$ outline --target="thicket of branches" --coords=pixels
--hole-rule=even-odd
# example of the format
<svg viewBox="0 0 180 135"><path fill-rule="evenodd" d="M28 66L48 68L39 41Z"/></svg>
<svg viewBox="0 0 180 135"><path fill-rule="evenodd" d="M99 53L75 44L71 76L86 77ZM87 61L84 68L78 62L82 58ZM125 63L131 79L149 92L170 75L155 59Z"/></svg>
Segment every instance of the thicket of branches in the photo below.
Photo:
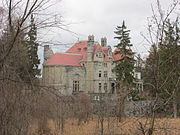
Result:
<svg viewBox="0 0 180 135"><path fill-rule="evenodd" d="M48 7L52 6L48 0L30 0L22 1L5 0L3 3L3 7L0 8L0 27L1 31L0 36L0 134L5 135L22 135L31 134L31 127L35 125L37 129L33 134L40 134L49 133L51 132L47 126L47 121L51 119L56 120L57 130L64 132L65 122L68 117L75 117L79 119L79 123L88 117L88 114L86 106L88 106L88 99L83 99L87 96L81 96L81 95L69 97L64 97L57 92L53 87L45 87L40 83L41 81L38 77L40 73L38 67L39 63L39 59L37 54L38 46L38 42L37 31L41 28L52 27L56 27L62 29L64 28L60 20L58 19L59 15L51 15L49 18L48 14L41 18L41 20L36 22L35 19L39 17Z"/></svg>
<svg viewBox="0 0 180 135"><path fill-rule="evenodd" d="M40 83L38 67L39 61L37 54L37 49L38 45L36 36L38 28L51 27L55 27L62 28L62 23L58 20L56 15L53 15L49 18L45 18L40 22L34 23L32 15L36 18L41 12L49 7L48 0L30 0L22 1L4 0L4 7L0 8L0 28L2 32L0 34L0 134L5 135L20 135L31 134L30 129L31 125L36 125L38 127L35 133L42 134L51 132L47 126L47 121L52 118L56 123L57 129L64 133L65 122L67 118L77 118L79 126L83 121L87 123L91 110L91 105L89 104L89 100L87 96L83 94L79 94L68 97L61 96L53 87L45 87ZM153 45L146 66L148 72L146 76L148 79L144 81L150 84L155 100L155 103L152 109L152 114L150 114L150 124L144 128L141 122L142 134L152 135L154 130L154 124L157 111L163 106L169 107L173 106L174 110L174 116L177 117L177 106L179 103L178 97L179 93L179 60L180 55L179 48L179 21L167 21L170 15L179 3L175 1L170 10L165 14L163 13L158 0L157 0L158 12L157 16L153 8L153 16L148 28L149 32L149 40L145 37L150 44ZM109 107L107 102L106 106L102 106L97 114L100 125L101 134L104 134L104 125L103 123L106 118L112 117L107 115L109 112ZM159 101L163 101L163 103L159 105ZM118 111L122 112L121 107Z"/></svg>

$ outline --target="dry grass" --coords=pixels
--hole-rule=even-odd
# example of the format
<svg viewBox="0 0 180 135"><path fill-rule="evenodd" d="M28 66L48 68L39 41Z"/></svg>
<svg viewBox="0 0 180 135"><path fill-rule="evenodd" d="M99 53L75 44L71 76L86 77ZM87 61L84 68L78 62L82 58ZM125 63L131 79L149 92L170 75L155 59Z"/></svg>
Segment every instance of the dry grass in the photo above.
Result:
<svg viewBox="0 0 180 135"><path fill-rule="evenodd" d="M142 135L142 133L140 128L140 124L141 122L144 127L144 129L147 129L149 126L149 119L143 118L128 118L124 119L120 122L116 121L118 120L114 118L112 118L108 121L107 118L104 123L104 133L106 134L110 134L129 135ZM80 125L77 124L77 120L70 120L66 121L65 128L63 135L98 135L100 134L100 130L97 119L93 119L95 120L92 120L87 123L83 123ZM156 119L155 124L154 134L152 135L180 135L180 119L176 119L165 118L161 119ZM48 125L51 130L53 135L61 135L61 134L60 130L57 130L55 122L51 120L49 120L48 123Z"/></svg>

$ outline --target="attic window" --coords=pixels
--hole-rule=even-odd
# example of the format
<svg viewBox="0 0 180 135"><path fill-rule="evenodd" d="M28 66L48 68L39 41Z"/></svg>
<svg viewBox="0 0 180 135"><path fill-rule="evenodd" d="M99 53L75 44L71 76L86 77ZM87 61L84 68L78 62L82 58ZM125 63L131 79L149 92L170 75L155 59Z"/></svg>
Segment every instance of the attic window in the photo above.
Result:
<svg viewBox="0 0 180 135"><path fill-rule="evenodd" d="M78 48L78 51L81 51L81 48Z"/></svg>

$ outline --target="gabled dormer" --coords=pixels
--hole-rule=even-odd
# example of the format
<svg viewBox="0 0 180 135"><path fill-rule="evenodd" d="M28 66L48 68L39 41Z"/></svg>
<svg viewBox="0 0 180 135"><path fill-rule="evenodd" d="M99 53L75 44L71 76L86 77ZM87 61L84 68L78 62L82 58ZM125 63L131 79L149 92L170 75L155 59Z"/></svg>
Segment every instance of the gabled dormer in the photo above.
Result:
<svg viewBox="0 0 180 135"><path fill-rule="evenodd" d="M95 46L94 57L94 61L103 61L104 57L103 51L101 46L100 45L96 45L98 46Z"/></svg>

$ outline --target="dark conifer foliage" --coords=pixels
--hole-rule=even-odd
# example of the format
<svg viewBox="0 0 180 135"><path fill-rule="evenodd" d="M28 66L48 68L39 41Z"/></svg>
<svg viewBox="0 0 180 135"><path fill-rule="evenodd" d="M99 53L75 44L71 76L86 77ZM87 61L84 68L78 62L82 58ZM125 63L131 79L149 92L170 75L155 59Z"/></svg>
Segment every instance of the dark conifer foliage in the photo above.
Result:
<svg viewBox="0 0 180 135"><path fill-rule="evenodd" d="M28 34L27 47L28 51L29 65L28 69L30 77L32 78L30 79L35 79L39 74L40 76L40 69L38 69L38 67L40 63L40 61L38 57L38 45L39 45L37 41L37 28L35 23L34 20L33 13L31 16L30 30L29 28Z"/></svg>
<svg viewBox="0 0 180 135"><path fill-rule="evenodd" d="M118 36L114 37L114 38L120 41L119 42L115 47L116 47L116 54L120 54L122 57L122 59L115 61L116 65L114 71L115 71L117 76L117 80L122 82L126 85L128 84L132 84L134 78L133 75L134 66L135 62L134 57L134 53L131 49L132 45L133 46L130 41L130 35L129 37L130 30L127 30L127 26L126 28L125 23L123 20L122 26L117 26L115 33Z"/></svg>

